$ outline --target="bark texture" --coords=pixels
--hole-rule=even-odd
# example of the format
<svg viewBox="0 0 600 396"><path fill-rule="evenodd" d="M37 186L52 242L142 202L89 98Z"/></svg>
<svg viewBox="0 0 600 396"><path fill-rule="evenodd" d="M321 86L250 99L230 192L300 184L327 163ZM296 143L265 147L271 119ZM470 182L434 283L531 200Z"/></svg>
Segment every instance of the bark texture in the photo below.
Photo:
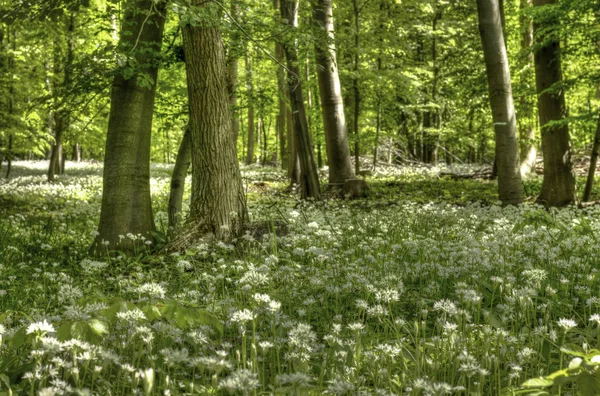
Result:
<svg viewBox="0 0 600 396"><path fill-rule="evenodd" d="M111 102L104 165L103 190L99 230L94 249L98 252L103 250L101 243L107 240L109 249L132 251L136 245L128 238L119 238L128 234L139 235L150 238L154 227L150 193L149 170L151 131L158 70L158 64L165 20L165 1L141 0L130 0L125 4L126 10L123 20L120 42L121 51L135 57L139 67L131 78L126 79L123 73L116 74L112 83ZM143 76L146 84L140 84L138 80Z"/></svg>
<svg viewBox="0 0 600 396"><path fill-rule="evenodd" d="M296 153L300 167L300 181L301 195L303 199L309 198L318 199L320 195L320 188L317 170L311 145L307 119L306 109L305 109L295 40L287 40L284 44L284 49L287 61L288 75L288 82L290 93L290 97ZM292 34L295 34L298 24L298 0L281 0L281 13L283 21L288 24Z"/></svg>
<svg viewBox="0 0 600 396"><path fill-rule="evenodd" d="M232 113L232 136L237 152L237 143L240 126L238 111L237 98L238 72L238 59L240 52L240 38L238 33L238 29L234 28L231 34L229 50L227 54L227 85L229 96L230 106ZM231 16L235 19L237 19L239 15L239 5L232 1L231 8Z"/></svg>
<svg viewBox="0 0 600 396"><path fill-rule="evenodd" d="M315 47L318 81L329 168L329 185L342 187L345 181L354 177L350 154L349 143L347 135L341 87L337 66L336 54L334 46L334 30L332 0L313 0L313 15L318 29L322 30L317 37Z"/></svg>
<svg viewBox="0 0 600 396"><path fill-rule="evenodd" d="M189 101L190 105L190 125L192 148L192 191L189 220L181 233L194 239L208 235L220 237L239 231L247 219L246 201L235 149L231 135L231 115L226 83L226 72L225 49L217 21L213 21L213 25L207 25L207 20L198 26L185 25L183 31ZM191 3L200 7L217 7L213 1L195 0Z"/></svg>
<svg viewBox="0 0 600 396"><path fill-rule="evenodd" d="M186 176L191 163L191 133L189 128L186 129L179 148L170 183L170 192L168 208L168 222L169 232L171 233L177 229L181 221L181 215Z"/></svg>
<svg viewBox="0 0 600 396"><path fill-rule="evenodd" d="M523 188L521 180L517 134L517 125L512 93L509 67L503 32L501 15L498 0L477 0L477 5L479 21L479 29L482 42L487 74L489 94L496 141L496 160L498 176L498 192L500 201L505 205L512 204L520 204L523 200Z"/></svg>
<svg viewBox="0 0 600 396"><path fill-rule="evenodd" d="M566 108L563 88L556 89L556 84L560 84L562 80L560 45L558 37L553 34L555 29L560 25L557 17L549 19L545 17L543 21L534 21L534 30L537 41L540 45L534 53L536 80L536 89L538 96L538 110L542 134L542 146L544 166L544 173L541 191L538 202L551 207L558 207L576 202L575 178L572 167L570 143L568 126L564 119L566 115ZM534 7L552 6L557 0L534 0ZM563 121L559 124L549 125L549 123ZM547 91L553 86L553 92Z"/></svg>

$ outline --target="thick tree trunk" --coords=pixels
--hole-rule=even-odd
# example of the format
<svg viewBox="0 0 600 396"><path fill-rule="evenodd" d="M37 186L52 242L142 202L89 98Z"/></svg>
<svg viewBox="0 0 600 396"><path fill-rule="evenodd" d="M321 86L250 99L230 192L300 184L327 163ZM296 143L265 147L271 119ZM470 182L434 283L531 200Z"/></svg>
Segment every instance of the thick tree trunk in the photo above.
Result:
<svg viewBox="0 0 600 396"><path fill-rule="evenodd" d="M520 172L517 133L517 125L512 94L508 59L503 34L502 24L498 0L477 0L477 5L479 20L479 29L481 37L488 80L488 87L496 140L496 160L498 176L498 192L500 201L505 205L511 204L516 205L523 201L523 189Z"/></svg>
<svg viewBox="0 0 600 396"><path fill-rule="evenodd" d="M301 80L296 47L295 39L284 42L284 49L287 61L288 73L288 82L290 93L293 126L296 150L298 161L300 165L300 181L301 195L303 199L309 198L318 199L320 195L320 188L317 170L311 145L306 112L304 105ZM298 21L298 0L281 0L281 13L283 21L287 21L289 27L292 34L296 33Z"/></svg>
<svg viewBox="0 0 600 396"><path fill-rule="evenodd" d="M532 68L534 62L534 58L532 49L533 45L533 24L531 19L524 14L524 11L531 6L531 0L520 0L521 15L520 22L522 34L521 43L522 60L525 72L522 73L522 77L523 92L519 99L519 138L521 169L521 175L524 176L530 174L535 169L537 154L535 138L535 124L534 103L528 98L533 97L524 87L530 87L529 81L533 81Z"/></svg>
<svg viewBox="0 0 600 396"><path fill-rule="evenodd" d="M170 183L170 191L168 207L168 223L169 233L171 233L177 229L181 221L181 215L185 185L185 181L191 162L191 133L189 127L187 127L179 147Z"/></svg>
<svg viewBox="0 0 600 396"><path fill-rule="evenodd" d="M329 168L329 185L342 187L345 181L354 177L347 134L340 80L338 73L336 55L334 45L333 9L331 0L313 0L313 14L320 34L319 39L315 41L315 46L318 82L323 119L326 148Z"/></svg>
<svg viewBox="0 0 600 396"><path fill-rule="evenodd" d="M123 20L120 42L121 49L135 58L139 66L151 80L140 84L136 75L126 79L121 71L115 76L112 84L111 101L104 165L103 190L99 230L95 245L95 251L99 253L103 250L102 242L106 241L109 249L132 251L140 244L124 236L131 234L151 238L151 233L154 229L150 191L150 174L149 170L152 121L158 71L158 63L165 20L165 1L143 0L130 0L125 4L126 10Z"/></svg>
<svg viewBox="0 0 600 396"><path fill-rule="evenodd" d="M255 122L254 99L254 93L253 80L252 67L250 59L249 51L247 51L245 57L245 61L247 84L248 120L247 150L246 163L248 165L255 163L254 155L255 141Z"/></svg>
<svg viewBox="0 0 600 396"><path fill-rule="evenodd" d="M600 148L600 117L597 123L597 127L595 133L589 168L585 188L583 193L582 202L586 202L589 201L591 194L594 181L594 178L597 165ZM600 107L597 112L600 116Z"/></svg>
<svg viewBox="0 0 600 396"><path fill-rule="evenodd" d="M231 137L231 114L226 84L226 71L225 50L218 22L202 20L203 25L197 26L188 25L183 28L184 46L186 57L187 80L190 109L190 124L192 147L192 191L189 220L177 238L182 244L174 243L174 247L179 248L190 242L190 238L195 239L210 235L221 237L238 233L247 221L246 199L233 141ZM219 11L214 1L193 0L192 4L201 7L215 7L214 13Z"/></svg>
<svg viewBox="0 0 600 396"><path fill-rule="evenodd" d="M562 81L560 46L558 39L548 35L550 30L558 28L559 24L558 18L554 17L550 21L546 16L543 21L534 21L534 29L536 39L540 46L534 53L539 116L542 133L542 146L544 165L544 172L541 192L537 201L547 206L554 207L562 206L576 202L576 195L575 178L572 168L570 142L568 125L564 120L566 116L566 109L564 91L560 89L554 92L546 92L549 88ZM534 0L534 6L539 8L549 5L554 4L557 0ZM548 123L562 121L561 123L549 126Z"/></svg>

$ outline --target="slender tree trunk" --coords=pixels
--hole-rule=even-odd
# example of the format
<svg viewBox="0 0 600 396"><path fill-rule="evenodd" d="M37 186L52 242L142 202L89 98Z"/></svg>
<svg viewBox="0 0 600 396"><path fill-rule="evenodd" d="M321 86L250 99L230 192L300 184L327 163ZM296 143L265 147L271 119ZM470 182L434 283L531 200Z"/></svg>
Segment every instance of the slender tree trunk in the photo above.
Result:
<svg viewBox="0 0 600 396"><path fill-rule="evenodd" d="M297 152L297 145L295 140L294 121L292 114L291 101L291 94L288 89L288 99L290 103L289 106L286 106L286 126L288 143L287 147L289 162L288 173L289 179L290 177L291 186L300 184L300 167L299 160Z"/></svg>
<svg viewBox="0 0 600 396"><path fill-rule="evenodd" d="M58 82L56 79L59 74L63 73L62 90L68 92L70 88L72 79L72 69L74 53L74 44L73 40L74 26L74 15L72 12L69 17L67 32L67 55L65 64L61 68L61 58L60 44L55 41L54 70L55 78L53 90L54 102L54 108L53 112L54 120L54 143L51 150L51 154L47 176L49 182L53 181L56 174L62 174L64 170L62 159L62 140L63 132L70 122L69 117L69 107L63 103L60 103Z"/></svg>
<svg viewBox="0 0 600 396"><path fill-rule="evenodd" d="M251 51L247 51L245 57L245 62L247 81L247 90L248 96L247 100L248 104L248 120L247 151L246 164L249 165L255 163L254 155L255 137L255 121L254 98L254 93L253 78L252 67L249 52Z"/></svg>
<svg viewBox="0 0 600 396"><path fill-rule="evenodd" d="M500 201L505 205L514 204L520 204L523 200L523 189L520 172L516 121L508 60L504 39L498 0L477 0L477 5L479 20L479 26L487 72L489 93L496 140L496 160L498 172L498 192Z"/></svg>
<svg viewBox="0 0 600 396"><path fill-rule="evenodd" d="M112 85L110 114L109 116L104 165L103 190L99 230L94 248L99 255L103 250L102 242L106 241L110 249L133 251L137 242L124 236L131 234L151 238L151 233L154 229L150 191L150 174L149 170L152 121L158 71L158 61L162 40L165 17L166 2L150 0L130 0L125 4L126 10L119 44L123 52L129 53L152 80L140 86L136 75L126 79L122 71L115 75Z"/></svg>
<svg viewBox="0 0 600 396"><path fill-rule="evenodd" d="M191 133L189 128L187 126L177 154L170 185L170 193L168 207L168 224L169 232L171 233L177 229L180 223L184 191L185 189L185 181L191 162Z"/></svg>
<svg viewBox="0 0 600 396"><path fill-rule="evenodd" d="M8 69L9 73L12 73L15 67L15 58L14 58L16 51L16 31L14 26L12 29L8 25L7 30L7 45L13 50L7 61ZM14 138L13 133L10 129L8 132L8 143L5 155L7 162L7 168L5 178L9 180L12 171L13 149L13 144ZM14 110L13 106L14 96L14 89L13 80L11 79L9 84L8 111L8 116L12 117Z"/></svg>
<svg viewBox="0 0 600 396"><path fill-rule="evenodd" d="M227 55L227 85L229 96L230 106L232 113L232 134L234 143L237 152L237 143L240 125L237 102L238 69L238 59L240 55L240 39L238 29L234 28L231 34L229 47ZM235 19L237 19L239 15L239 8L237 2L232 2L231 7L231 16Z"/></svg>
<svg viewBox="0 0 600 396"><path fill-rule="evenodd" d="M558 39L548 35L550 30L558 28L559 24L558 16L550 19L545 16L543 21L538 20L534 22L534 31L536 35L536 39L540 45L534 53L539 116L542 133L542 147L544 162L544 172L541 192L537 201L551 207L562 206L576 202L575 177L572 168L570 142L568 125L564 120L566 116L566 107L564 93L562 88L554 92L547 92L549 88L562 81L560 46ZM557 0L534 0L534 6L540 8L554 4ZM547 124L558 121L563 123L552 125Z"/></svg>
<svg viewBox="0 0 600 396"><path fill-rule="evenodd" d="M5 176L6 179L9 179L11 174L12 166L12 162L13 156L12 152L13 146L13 135L14 134L10 133L8 138L7 155L7 168Z"/></svg>
<svg viewBox="0 0 600 396"><path fill-rule="evenodd" d="M278 104L278 112L276 120L276 132L279 139L279 147L282 169L287 170L290 168L290 161L288 149L289 141L286 134L286 96L287 88L285 78L285 72L283 67L278 64L277 67ZM275 55L277 62L283 64L284 60L284 50L279 38L275 43ZM273 0L273 7L280 15L280 0Z"/></svg>
<svg viewBox="0 0 600 396"><path fill-rule="evenodd" d="M353 113L353 133L355 134L354 138L355 174L358 175L360 171L360 138L359 127L360 105L361 97L358 82L360 51L360 11L357 0L353 0L354 20L354 43L353 76L353 106L354 104Z"/></svg>
<svg viewBox="0 0 600 396"><path fill-rule="evenodd" d="M202 20L201 25L187 25L183 28L184 46L186 57L187 80L190 109L190 124L192 147L192 194L190 208L190 220L178 236L179 243L175 242L174 247L181 248L193 240L209 235L220 237L237 234L247 221L246 199L233 141L231 137L231 113L226 81L226 69L225 50L219 26L219 21ZM215 1L193 0L191 4L203 8L214 7L212 12L216 13L220 12Z"/></svg>
<svg viewBox="0 0 600 396"><path fill-rule="evenodd" d="M583 193L582 202L588 202L591 196L595 173L597 165L600 148L600 117L599 117L593 143L593 146L591 154L590 165L586 182L585 188ZM600 108L598 108L598 113L600 116Z"/></svg>
<svg viewBox="0 0 600 396"><path fill-rule="evenodd" d="M311 146L306 113L302 91L301 76L299 68L295 39L284 42L284 50L286 55L288 71L288 82L290 93L296 151L300 168L300 181L301 195L303 199L309 198L318 199L320 195L320 186L315 162L313 152ZM292 34L295 34L298 26L298 0L281 0L281 11L282 19L287 22Z"/></svg>
<svg viewBox="0 0 600 396"><path fill-rule="evenodd" d="M525 63L523 69L527 70L521 75L523 91L519 99L519 138L521 169L521 175L524 176L530 174L535 169L537 153L535 138L535 122L534 105L529 98L533 96L534 92L529 92L524 88L530 86L530 81L533 81L532 68L534 62L534 58L532 49L533 45L533 24L531 18L524 15L524 11L531 6L532 0L520 0L520 5L521 13L520 22L522 34L521 41L522 62Z"/></svg>
<svg viewBox="0 0 600 396"><path fill-rule="evenodd" d="M344 105L337 65L336 54L334 46L334 30L332 0L313 0L313 15L317 26L320 39L315 41L315 48L319 89L329 170L329 186L342 186L345 181L354 177L352 166L344 112Z"/></svg>

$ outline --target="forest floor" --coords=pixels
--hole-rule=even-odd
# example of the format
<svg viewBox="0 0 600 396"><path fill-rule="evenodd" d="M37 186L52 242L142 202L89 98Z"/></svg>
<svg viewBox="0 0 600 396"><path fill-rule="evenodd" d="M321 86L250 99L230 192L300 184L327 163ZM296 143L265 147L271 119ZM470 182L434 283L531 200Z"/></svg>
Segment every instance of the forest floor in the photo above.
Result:
<svg viewBox="0 0 600 396"><path fill-rule="evenodd" d="M95 258L87 256L98 222L102 183L100 165L67 163L67 173L49 185L45 180L45 163L17 162L11 180L0 180L0 395L17 394L179 395L238 394L434 395L459 394L497 395L560 390L564 393L599 394L594 381L600 359L600 286L600 206L546 211L532 203L542 181L538 175L524 182L529 202L518 207L499 207L494 181L439 178L440 172L470 172L474 167L385 167L367 178L370 188L369 198L358 200L329 199L306 204L286 191L285 174L273 168L244 167L251 219L268 227L231 241L200 244L178 254L162 254L135 237L140 247L133 256ZM170 165L152 165L152 192L159 244L165 231ZM285 224L284 232L274 233L274 224Z"/></svg>

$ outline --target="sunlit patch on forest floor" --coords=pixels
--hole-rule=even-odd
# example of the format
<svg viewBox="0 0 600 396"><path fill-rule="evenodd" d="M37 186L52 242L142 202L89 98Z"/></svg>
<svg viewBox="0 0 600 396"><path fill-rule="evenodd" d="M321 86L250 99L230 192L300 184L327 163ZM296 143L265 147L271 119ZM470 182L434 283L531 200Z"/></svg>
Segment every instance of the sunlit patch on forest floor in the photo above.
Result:
<svg viewBox="0 0 600 396"><path fill-rule="evenodd" d="M183 253L164 255L134 235L125 236L140 242L136 256L87 257L98 221L102 181L100 164L68 164L66 174L50 185L45 180L45 164L16 163L13 178L0 184L0 394L73 394L289 394L386 395L503 394L522 389L551 391L561 385L563 395L588 389L600 361L600 293L600 243L600 207L573 208L547 212L533 204L504 208L497 205L496 187L493 181L439 179L441 168L390 168L368 177L370 196L364 200L327 200L315 203L302 202L288 192L285 174L273 168L244 167L252 220L269 224L285 223L286 233L247 234L236 240L193 246ZM165 233L170 167L154 164L152 186L156 224L161 236ZM526 193L532 202L540 184L539 177L525 181ZM537 380L563 368L562 375Z"/></svg>

